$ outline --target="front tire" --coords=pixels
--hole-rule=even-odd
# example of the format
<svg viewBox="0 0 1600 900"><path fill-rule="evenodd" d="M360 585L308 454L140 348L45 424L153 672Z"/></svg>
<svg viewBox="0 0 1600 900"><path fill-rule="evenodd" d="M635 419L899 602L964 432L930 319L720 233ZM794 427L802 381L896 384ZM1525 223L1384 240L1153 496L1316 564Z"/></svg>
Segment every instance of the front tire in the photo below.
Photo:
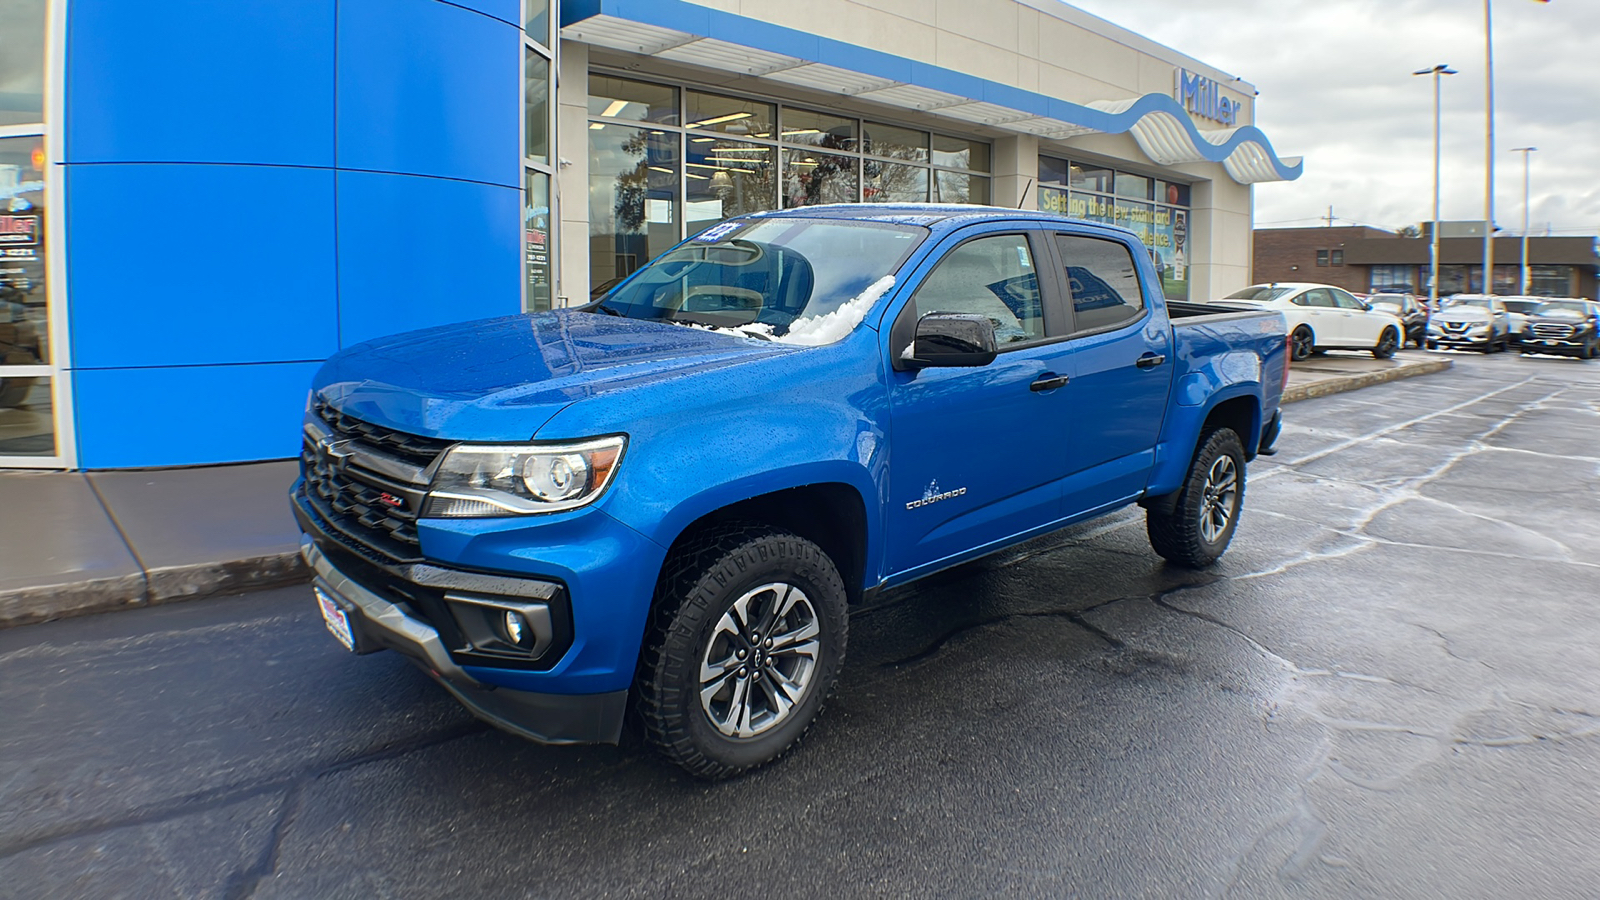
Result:
<svg viewBox="0 0 1600 900"><path fill-rule="evenodd" d="M845 654L848 624L845 586L833 561L814 543L781 530L759 526L739 526L710 531L673 554L658 587L656 625L644 648L638 683L638 708L649 742L663 755L697 777L710 780L729 778L778 758L798 744L831 692Z"/></svg>
<svg viewBox="0 0 1600 900"><path fill-rule="evenodd" d="M1218 428L1204 435L1180 493L1169 512L1154 506L1147 509L1147 532L1151 545L1159 555L1173 564L1188 568L1203 568L1216 561L1226 549L1236 529L1242 506L1245 487L1245 462L1243 445L1237 433L1227 428Z"/></svg>
<svg viewBox="0 0 1600 900"><path fill-rule="evenodd" d="M1398 344L1398 337L1393 328L1385 328L1379 337L1377 345L1370 351L1375 359L1390 359L1395 355Z"/></svg>

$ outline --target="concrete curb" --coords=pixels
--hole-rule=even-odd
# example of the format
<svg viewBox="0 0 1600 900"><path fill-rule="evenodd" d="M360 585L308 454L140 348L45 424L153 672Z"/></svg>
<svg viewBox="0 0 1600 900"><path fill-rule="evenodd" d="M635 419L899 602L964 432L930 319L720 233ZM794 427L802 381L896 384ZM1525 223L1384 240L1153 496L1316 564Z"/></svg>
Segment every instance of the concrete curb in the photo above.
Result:
<svg viewBox="0 0 1600 900"><path fill-rule="evenodd" d="M1445 359L1432 359L1424 361L1409 363L1380 371L1323 379L1302 385L1292 385L1284 391L1282 402L1286 404L1333 394L1351 391L1377 384L1444 371L1452 367L1452 361Z"/></svg>
<svg viewBox="0 0 1600 900"><path fill-rule="evenodd" d="M121 609L137 608L205 598L223 594L301 583L309 580L309 571L295 550L240 559L152 569L137 575L31 587L0 591L0 628ZM1451 360L1433 359L1361 374L1326 378L1286 389L1283 400L1286 404L1450 369Z"/></svg>
<svg viewBox="0 0 1600 900"><path fill-rule="evenodd" d="M309 572L296 550L235 560L159 568L136 575L39 586L0 591L0 628L15 626L115 610L130 609L206 598L223 594L300 583L309 579Z"/></svg>

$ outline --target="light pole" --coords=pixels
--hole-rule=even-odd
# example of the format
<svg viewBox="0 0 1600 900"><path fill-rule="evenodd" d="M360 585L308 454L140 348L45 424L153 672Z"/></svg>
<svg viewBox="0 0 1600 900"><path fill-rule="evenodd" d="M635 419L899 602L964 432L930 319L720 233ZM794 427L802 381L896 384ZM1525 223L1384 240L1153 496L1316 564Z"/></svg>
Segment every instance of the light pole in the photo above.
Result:
<svg viewBox="0 0 1600 900"><path fill-rule="evenodd" d="M1485 218L1483 294L1494 295L1493 273L1494 197L1494 86L1492 40L1492 0L1484 0L1486 63L1486 163Z"/></svg>
<svg viewBox="0 0 1600 900"><path fill-rule="evenodd" d="M1530 279L1529 250L1529 232L1530 176L1529 161L1531 152L1536 152L1538 147L1525 147L1513 148L1512 152L1521 152L1524 157L1524 210L1521 249L1521 294L1525 296L1529 295Z"/></svg>
<svg viewBox="0 0 1600 900"><path fill-rule="evenodd" d="M1438 309L1439 252L1440 242L1439 230L1440 208L1440 76L1458 74L1447 65L1441 64L1431 68L1415 71L1414 75L1432 75L1434 90L1434 144L1433 167L1433 208L1430 255L1431 266L1429 296L1431 309Z"/></svg>

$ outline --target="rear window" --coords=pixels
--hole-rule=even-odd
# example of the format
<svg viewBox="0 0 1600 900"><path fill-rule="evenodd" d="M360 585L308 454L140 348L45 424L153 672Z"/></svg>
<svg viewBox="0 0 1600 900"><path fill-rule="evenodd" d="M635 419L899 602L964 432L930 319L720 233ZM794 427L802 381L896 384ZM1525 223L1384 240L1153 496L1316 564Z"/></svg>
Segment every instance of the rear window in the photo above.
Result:
<svg viewBox="0 0 1600 900"><path fill-rule="evenodd" d="M1295 289L1287 286L1269 285L1256 285L1234 292L1223 299L1259 302L1271 302L1290 293Z"/></svg>

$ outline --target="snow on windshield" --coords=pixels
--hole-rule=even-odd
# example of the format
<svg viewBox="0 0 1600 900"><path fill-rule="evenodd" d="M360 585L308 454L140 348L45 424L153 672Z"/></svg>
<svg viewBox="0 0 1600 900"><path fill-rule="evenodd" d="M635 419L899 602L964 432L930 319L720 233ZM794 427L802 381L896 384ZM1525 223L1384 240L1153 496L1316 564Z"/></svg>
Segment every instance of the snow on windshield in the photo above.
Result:
<svg viewBox="0 0 1600 900"><path fill-rule="evenodd" d="M845 337L859 325L871 308L895 283L894 275L886 275L870 285L858 295L827 314L800 318L792 321L783 335L775 335L773 325L765 323L752 323L735 326L714 326L685 322L678 323L699 329L744 337L759 338L800 346L819 346L833 343Z"/></svg>

